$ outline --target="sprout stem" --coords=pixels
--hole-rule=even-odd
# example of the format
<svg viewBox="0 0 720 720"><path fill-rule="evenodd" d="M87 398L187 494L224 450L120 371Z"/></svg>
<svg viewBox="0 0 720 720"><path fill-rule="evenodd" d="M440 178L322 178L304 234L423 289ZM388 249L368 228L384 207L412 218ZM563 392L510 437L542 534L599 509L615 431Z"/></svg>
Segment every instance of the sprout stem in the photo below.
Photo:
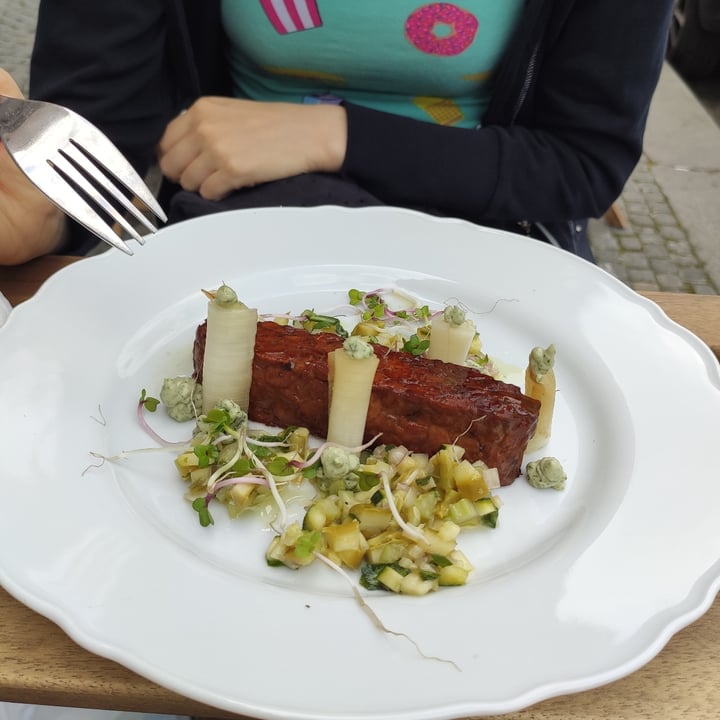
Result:
<svg viewBox="0 0 720 720"><path fill-rule="evenodd" d="M257 457L248 444L247 438L243 435L242 440L244 452L250 457L266 480L271 493L277 504L281 528L284 530L287 525L287 509L283 500L278 491L274 476L267 469L261 461Z"/></svg>
<svg viewBox="0 0 720 720"><path fill-rule="evenodd" d="M268 483L265 477L261 477L256 475L246 475L238 477L226 477L216 482L213 487L213 491L216 492L224 487L241 484L250 484L267 487Z"/></svg>
<svg viewBox="0 0 720 720"><path fill-rule="evenodd" d="M375 612L367 603L351 578L340 566L328 557L317 551L313 551L313 556L338 574L346 581L350 588L356 601L372 622L379 630L393 636L403 638L410 642L424 659L446 663L452 665L459 673L461 669L454 661L434 656L428 656L422 651L416 641L405 633L393 630L389 628L383 623Z"/></svg>
<svg viewBox="0 0 720 720"><path fill-rule="evenodd" d="M384 490L392 516L403 532L412 539L421 544L427 546L428 541L420 530L406 522L401 516L393 498L392 491L388 477L386 472L380 473Z"/></svg>
<svg viewBox="0 0 720 720"><path fill-rule="evenodd" d="M242 436L233 432L228 433L235 437L238 441L236 450L232 457L223 465L214 471L208 480L207 485L208 492L214 493L216 484L225 472L231 469L240 458L242 454L242 442L244 439L244 433Z"/></svg>
<svg viewBox="0 0 720 720"><path fill-rule="evenodd" d="M169 441L162 437L149 425L144 416L144 402L141 400L137 405L136 411L139 424L146 433L161 446L170 448L175 447L179 447L187 445L187 441L181 441L177 442Z"/></svg>

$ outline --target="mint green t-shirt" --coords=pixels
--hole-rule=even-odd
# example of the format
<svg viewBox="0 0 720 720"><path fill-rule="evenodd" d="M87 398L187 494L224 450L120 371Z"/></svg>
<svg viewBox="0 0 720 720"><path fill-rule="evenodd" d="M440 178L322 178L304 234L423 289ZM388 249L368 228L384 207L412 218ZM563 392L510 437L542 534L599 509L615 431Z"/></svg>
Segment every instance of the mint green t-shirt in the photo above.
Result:
<svg viewBox="0 0 720 720"><path fill-rule="evenodd" d="M236 96L250 99L295 102L319 102L340 99L376 109L445 125L476 128L492 93L493 73L520 12L523 0L463 0L462 4L443 2L422 3L412 0L222 0L223 23L230 42L229 57Z"/></svg>

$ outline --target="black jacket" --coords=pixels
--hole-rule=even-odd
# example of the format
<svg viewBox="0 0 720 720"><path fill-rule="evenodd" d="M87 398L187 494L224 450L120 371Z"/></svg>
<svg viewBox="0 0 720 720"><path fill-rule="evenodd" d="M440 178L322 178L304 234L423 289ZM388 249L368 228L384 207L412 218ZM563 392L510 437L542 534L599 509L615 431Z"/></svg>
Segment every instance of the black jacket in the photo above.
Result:
<svg viewBox="0 0 720 720"><path fill-rule="evenodd" d="M590 251L579 220L601 216L617 198L640 156L647 113L663 61L672 0L526 0L524 12L498 71L493 98L479 129L452 129L348 104L348 150L341 173L387 204L418 208L519 231L540 222L567 249L589 258ZM30 96L68 105L105 130L142 174L153 161L154 147L169 119L201 95L231 93L218 0L41 0L31 70ZM170 188L161 197L166 202Z"/></svg>

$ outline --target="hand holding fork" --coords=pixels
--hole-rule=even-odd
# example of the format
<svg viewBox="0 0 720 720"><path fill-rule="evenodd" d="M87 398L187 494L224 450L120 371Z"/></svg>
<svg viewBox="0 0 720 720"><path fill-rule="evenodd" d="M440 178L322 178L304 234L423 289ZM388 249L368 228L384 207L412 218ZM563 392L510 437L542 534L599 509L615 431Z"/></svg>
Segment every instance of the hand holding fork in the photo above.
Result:
<svg viewBox="0 0 720 720"><path fill-rule="evenodd" d="M146 232L154 232L156 227L140 209L149 211L162 221L166 220L165 214L145 184L118 150L103 134L74 112L56 105L22 99L18 88L7 74L0 71L0 135L6 154L0 149L0 259L3 242L12 245L20 237L38 245L37 251L24 255L21 248L14 247L18 261L53 250L58 243L61 219L25 180L26 178L58 207L109 244L131 255L131 250L115 229L143 244L145 238L130 222L129 217ZM7 155L13 160L21 172L12 166ZM41 233L40 239L32 236L33 231ZM14 232L18 238L6 237ZM13 254L11 250L8 255L12 262Z"/></svg>

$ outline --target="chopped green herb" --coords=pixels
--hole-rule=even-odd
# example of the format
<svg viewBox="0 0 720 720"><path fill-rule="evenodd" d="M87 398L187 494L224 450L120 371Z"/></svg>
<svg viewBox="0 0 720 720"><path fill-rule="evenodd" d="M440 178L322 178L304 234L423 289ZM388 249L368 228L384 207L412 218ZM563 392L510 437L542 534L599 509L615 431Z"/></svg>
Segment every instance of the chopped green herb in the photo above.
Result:
<svg viewBox="0 0 720 720"><path fill-rule="evenodd" d="M431 557L433 563L439 567L447 567L453 564L446 556L436 554L432 554Z"/></svg>
<svg viewBox="0 0 720 720"><path fill-rule="evenodd" d="M362 472L358 474L358 485L359 489L364 491L370 489L374 487L380 483L380 477L376 473L366 472Z"/></svg>
<svg viewBox="0 0 720 720"><path fill-rule="evenodd" d="M386 586L378 579L380 574L385 568L390 567L403 577L409 574L410 570L401 566L396 563L369 563L362 566L360 580L360 585L369 590L387 590Z"/></svg>
<svg viewBox="0 0 720 720"><path fill-rule="evenodd" d="M331 316L318 315L314 310L307 309L302 314L304 328L310 332L330 329L338 335L345 338L349 335L338 318Z"/></svg>

